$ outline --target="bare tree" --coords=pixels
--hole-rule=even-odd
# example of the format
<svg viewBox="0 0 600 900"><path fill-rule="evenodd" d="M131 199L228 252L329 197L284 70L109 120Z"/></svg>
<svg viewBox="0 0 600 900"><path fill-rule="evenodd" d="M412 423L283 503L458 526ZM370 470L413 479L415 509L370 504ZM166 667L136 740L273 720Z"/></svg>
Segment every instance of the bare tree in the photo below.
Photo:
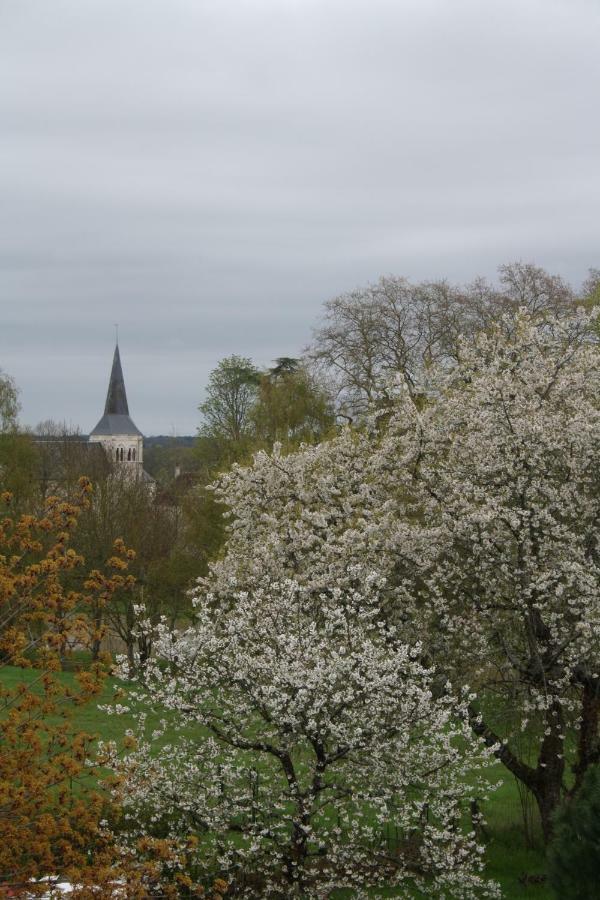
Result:
<svg viewBox="0 0 600 900"><path fill-rule="evenodd" d="M65 495L75 487L82 476L88 477L94 484L108 476L110 469L109 462L100 445L90 444L77 427L64 422L59 422L49 419L41 422L35 427L32 440L36 453L36 483L38 495L38 501L41 505L48 495L54 493Z"/></svg>
<svg viewBox="0 0 600 900"><path fill-rule="evenodd" d="M516 262L499 267L499 284L497 288L481 277L466 286L455 286L444 280L414 283L403 277L391 276L383 277L376 283L341 295L326 302L322 321L315 331L312 345L307 350L308 359L334 376L340 413L355 415L381 396L382 385L390 374L401 373L417 393L426 383L428 369L434 364L446 361L450 364L458 359L460 338L488 330L505 314L524 308L541 321L550 316L562 317L573 311L576 301L574 292L563 279L529 263Z"/></svg>
<svg viewBox="0 0 600 900"><path fill-rule="evenodd" d="M575 295L572 289L561 276L548 274L544 269L529 263L515 262L499 266L502 306L513 312L520 308L526 308L529 313L534 316L551 314L560 317L573 312L575 301Z"/></svg>
<svg viewBox="0 0 600 900"><path fill-rule="evenodd" d="M600 302L600 269L596 268L590 268L588 271L588 275L582 286L582 295L585 299L596 303Z"/></svg>

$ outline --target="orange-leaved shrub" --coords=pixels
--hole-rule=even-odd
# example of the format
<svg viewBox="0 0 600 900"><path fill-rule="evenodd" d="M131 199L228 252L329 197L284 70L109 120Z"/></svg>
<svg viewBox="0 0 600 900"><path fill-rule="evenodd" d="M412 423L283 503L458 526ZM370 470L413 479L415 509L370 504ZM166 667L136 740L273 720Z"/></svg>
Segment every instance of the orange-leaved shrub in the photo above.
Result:
<svg viewBox="0 0 600 900"><path fill-rule="evenodd" d="M118 819L118 811L111 807L92 763L95 735L75 728L72 710L98 697L109 669L107 657L83 666L71 675L61 674L75 654L84 658L86 649L102 637L89 611L110 603L118 592L130 590L135 581L126 568L135 555L119 540L103 571L86 572L84 560L73 548L72 540L79 516L92 502L92 485L82 478L75 498L50 497L42 514L11 517L11 494L1 495L0 526L0 895L30 896L47 892L49 875L75 884L77 897L124 897L128 898L198 896L206 892L187 875L186 850L150 836L132 846L124 845L106 823ZM223 895L227 885L217 880L209 893L215 898ZM15 679L16 669L30 670Z"/></svg>

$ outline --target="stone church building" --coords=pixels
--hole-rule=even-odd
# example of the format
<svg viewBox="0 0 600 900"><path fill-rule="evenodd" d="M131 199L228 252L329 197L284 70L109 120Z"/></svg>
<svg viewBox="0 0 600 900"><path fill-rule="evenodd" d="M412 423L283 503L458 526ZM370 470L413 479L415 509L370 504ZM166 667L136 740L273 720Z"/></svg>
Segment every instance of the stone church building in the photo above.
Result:
<svg viewBox="0 0 600 900"><path fill-rule="evenodd" d="M143 436L130 417L118 343L116 344L103 416L89 435L89 442L101 444L110 460L117 470L124 473L133 480L141 480L149 485L154 485L154 480L143 468Z"/></svg>

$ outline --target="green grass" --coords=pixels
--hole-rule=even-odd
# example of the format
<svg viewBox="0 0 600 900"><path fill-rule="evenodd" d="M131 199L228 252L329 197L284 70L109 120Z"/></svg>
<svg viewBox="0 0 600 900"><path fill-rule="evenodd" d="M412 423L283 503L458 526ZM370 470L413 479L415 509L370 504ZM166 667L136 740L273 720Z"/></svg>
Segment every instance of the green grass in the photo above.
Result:
<svg viewBox="0 0 600 900"><path fill-rule="evenodd" d="M536 821L534 848L530 848L526 845L519 794L514 778L502 768L498 767L494 770L503 783L482 808L486 821L488 836L486 843L486 869L489 876L501 884L504 894L508 898L529 898L537 900L549 900L554 896L545 884L527 882L527 877L543 875L545 870L545 857L539 825Z"/></svg>
<svg viewBox="0 0 600 900"><path fill-rule="evenodd" d="M502 780L503 784L481 807L486 820L486 868L488 876L501 884L505 897L509 900L553 900L554 895L545 884L527 880L544 873L544 856L538 824L534 828L534 847L526 847L519 794L514 778L499 765L492 768L490 775L492 781ZM99 740L120 742L129 728L134 730L137 723L134 706L132 712L119 715L109 715L98 706L111 703L115 687L124 688L124 684L113 678L108 678L101 697L96 701L74 709L73 720L75 728L98 736ZM0 667L0 685L11 690L22 683L31 684L40 674L34 670L25 670L8 667ZM153 728L163 716L159 711L150 711L147 719L149 727ZM168 727L159 744L176 741L177 731ZM73 683L74 675L67 672L59 676L67 684ZM395 892L390 890L389 897L395 896Z"/></svg>
<svg viewBox="0 0 600 900"><path fill-rule="evenodd" d="M102 694L96 699L86 704L72 707L72 720L75 729L97 736L99 740L120 742L128 730L135 729L138 723L136 713L139 711L135 703L128 703L126 699L119 702L131 706L131 712L117 715L110 715L99 707L112 704L115 689L125 690L125 683L115 678L107 677ZM22 669L9 666L0 667L0 684L5 688L11 690L22 684L34 684L41 674L36 669ZM155 712L146 710L148 725L153 728L164 717L164 713ZM64 672L59 675L60 680L67 686L75 685L75 675L70 672ZM176 731L167 729L161 744L176 738Z"/></svg>

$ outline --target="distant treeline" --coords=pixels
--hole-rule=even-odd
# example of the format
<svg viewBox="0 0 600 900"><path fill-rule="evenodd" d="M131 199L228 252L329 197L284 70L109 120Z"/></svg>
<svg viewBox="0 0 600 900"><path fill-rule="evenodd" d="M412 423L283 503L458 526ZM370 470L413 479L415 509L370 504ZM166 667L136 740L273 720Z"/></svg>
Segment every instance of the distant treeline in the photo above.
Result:
<svg viewBox="0 0 600 900"><path fill-rule="evenodd" d="M145 447L154 446L169 446L192 447L196 440L196 436L192 435L175 436L169 435L156 435L144 437L144 443Z"/></svg>

